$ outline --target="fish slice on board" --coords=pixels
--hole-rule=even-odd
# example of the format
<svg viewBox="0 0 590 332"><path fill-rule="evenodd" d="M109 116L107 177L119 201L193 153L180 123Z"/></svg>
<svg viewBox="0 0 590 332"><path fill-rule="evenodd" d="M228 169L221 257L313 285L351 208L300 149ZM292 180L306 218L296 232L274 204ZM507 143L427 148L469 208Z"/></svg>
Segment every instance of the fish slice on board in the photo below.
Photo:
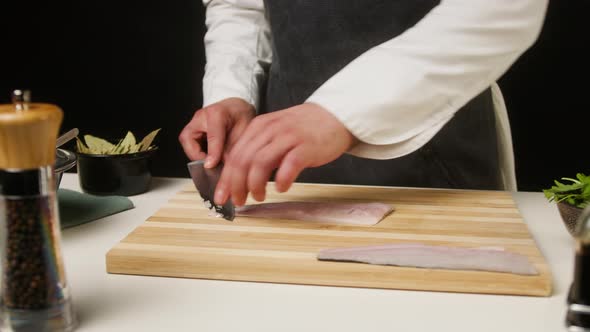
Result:
<svg viewBox="0 0 590 332"><path fill-rule="evenodd" d="M296 220L305 222L330 223L345 225L358 225L371 226L377 224L387 215L393 211L392 205L377 202L363 203L327 202L309 202L289 201L287 202L264 203L249 205L242 207L236 208L236 216L245 217L252 217Z"/></svg>
<svg viewBox="0 0 590 332"><path fill-rule="evenodd" d="M528 260L525 256L507 251L502 248L468 248L441 246L435 246L419 244L387 244L378 246L366 246L326 249L321 250L317 256L318 260L356 262L380 265L389 265L437 269L468 270L503 272L524 275L538 275L538 271Z"/></svg>

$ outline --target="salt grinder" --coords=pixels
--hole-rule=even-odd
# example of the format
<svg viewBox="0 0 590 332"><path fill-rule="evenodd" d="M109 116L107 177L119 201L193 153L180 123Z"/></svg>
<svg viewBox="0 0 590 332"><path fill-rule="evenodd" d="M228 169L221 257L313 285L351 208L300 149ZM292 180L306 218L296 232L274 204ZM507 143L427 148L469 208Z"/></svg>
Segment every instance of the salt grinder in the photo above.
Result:
<svg viewBox="0 0 590 332"><path fill-rule="evenodd" d="M568 303L568 308L566 316L566 325L569 331L576 332L590 332L590 205L583 210L578 222L575 233L576 241L576 246L574 274L567 301Z"/></svg>
<svg viewBox="0 0 590 332"><path fill-rule="evenodd" d="M71 331L75 329L76 322L69 289L66 279L60 245L60 223L57 205L54 169L56 149L56 140L64 113L55 105L28 102L28 93L18 90L13 93L13 104L0 105L0 332L28 332Z"/></svg>

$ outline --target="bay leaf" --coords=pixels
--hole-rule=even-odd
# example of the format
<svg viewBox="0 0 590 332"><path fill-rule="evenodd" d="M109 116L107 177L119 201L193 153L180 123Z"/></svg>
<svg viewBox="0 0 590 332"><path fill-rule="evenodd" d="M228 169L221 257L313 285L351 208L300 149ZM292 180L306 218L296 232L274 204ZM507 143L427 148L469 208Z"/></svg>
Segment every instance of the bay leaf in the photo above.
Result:
<svg viewBox="0 0 590 332"><path fill-rule="evenodd" d="M76 143L78 152L83 153L89 154L90 152L90 151L82 141L77 137L76 138Z"/></svg>
<svg viewBox="0 0 590 332"><path fill-rule="evenodd" d="M108 154L114 148L113 144L101 138L96 137L91 135L84 135L84 140L90 151L89 153L94 154Z"/></svg>
<svg viewBox="0 0 590 332"><path fill-rule="evenodd" d="M154 139L158 133L161 129L162 128L160 128L151 132L143 138L139 145L139 151L145 151L149 150Z"/></svg>
<svg viewBox="0 0 590 332"><path fill-rule="evenodd" d="M121 143L121 147L125 151L121 153L128 153L133 152L133 150L136 144L136 139L132 132L130 131L129 130Z"/></svg>

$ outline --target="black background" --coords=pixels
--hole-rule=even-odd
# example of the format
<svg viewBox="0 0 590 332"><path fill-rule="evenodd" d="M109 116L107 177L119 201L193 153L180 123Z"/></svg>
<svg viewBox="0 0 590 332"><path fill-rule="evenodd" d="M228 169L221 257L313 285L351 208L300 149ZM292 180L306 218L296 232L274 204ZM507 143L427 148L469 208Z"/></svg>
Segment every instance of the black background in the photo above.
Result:
<svg viewBox="0 0 590 332"><path fill-rule="evenodd" d="M155 128L162 128L156 143L161 147L154 160L153 171L156 176L187 177L186 160L177 139L179 132L202 102L201 81L205 59L202 40L204 33L204 8L199 0L155 1L126 0L76 1L54 2L22 1L5 3L0 7L4 17L0 22L2 37L0 49L0 103L7 103L14 88L31 89L34 101L58 104L65 112L62 132L77 126L83 134L117 138L131 130L140 138ZM550 4L543 29L537 41L499 80L508 108L513 134L519 191L538 191L551 185L553 179L565 176L574 176L576 172L590 172L587 134L590 106L587 96L590 85L590 40L587 16L590 11L590 0L552 0Z"/></svg>

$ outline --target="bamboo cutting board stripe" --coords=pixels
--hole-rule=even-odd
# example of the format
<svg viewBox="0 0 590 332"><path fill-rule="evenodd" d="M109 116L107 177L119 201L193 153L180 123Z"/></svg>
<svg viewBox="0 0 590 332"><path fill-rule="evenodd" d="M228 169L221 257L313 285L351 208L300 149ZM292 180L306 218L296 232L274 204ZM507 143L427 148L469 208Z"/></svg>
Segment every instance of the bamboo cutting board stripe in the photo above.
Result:
<svg viewBox="0 0 590 332"><path fill-rule="evenodd" d="M304 184L295 184L288 193L278 194L269 183L267 202L303 200L325 201L360 202L380 201L395 206L395 211L375 226L359 226L307 223L294 221L239 217L231 222L209 216L191 182L187 179L187 186L175 195L144 222L107 253L107 269L109 273L300 284L455 292L541 296L550 296L552 280L550 270L523 220L510 193L497 191L455 190ZM523 276L505 273L413 268L337 262L323 262L316 259L317 252L324 248L386 244L387 243L418 243L462 247L502 247L507 250L525 255L541 274L534 276Z"/></svg>
<svg viewBox="0 0 590 332"><path fill-rule="evenodd" d="M254 227L234 226L229 229L223 225L212 225L202 224L198 225L186 224L171 224L151 222L145 225L146 228L158 227L160 232L169 229L174 228L184 230L194 230L203 231L212 230L217 234L224 231L228 237L233 232L239 233L240 237L245 237L252 233L254 239L257 235L264 234L272 234L273 237L284 235L295 241L302 237L318 235L335 237L396 240L413 240L421 242L425 241L429 241L468 242L488 245L496 243L500 241L505 244L522 244L535 245L531 239L510 239L478 237L469 237L448 235L407 234L384 232L342 231L321 230L321 232L309 229L280 228L262 227L258 226ZM194 232L198 234L205 232Z"/></svg>
<svg viewBox="0 0 590 332"><path fill-rule="evenodd" d="M355 246L367 244L367 238L356 238L352 236L344 239L321 235L309 235L305 237L305 242L299 240L301 237L295 237L291 234L283 233L258 233L253 236L245 232L235 232L235 234L226 234L226 242L222 243L224 248L243 249L243 250L256 249L260 247L257 242L264 241L266 245L265 249L285 251L291 250L308 251L315 254L317 251L326 246ZM203 232L202 230L197 232L184 229L180 229L160 228L158 225L154 226L150 224L148 228L141 229L124 240L123 243L139 243L148 239L150 244L159 245L166 245L169 237L175 237L175 245L181 245L187 247L215 247L219 245L219 241L217 241L218 231ZM534 254L534 250L530 250L530 245L518 245L513 244L505 247L510 247L512 251L527 255ZM433 245L450 245L460 247L469 247L469 245L458 245L455 243L447 241L433 241L430 240L421 242ZM396 241L396 243L410 243L417 242L413 239ZM380 237L375 237L371 240L376 244L383 243ZM253 241L241 241L246 235ZM536 257L540 263L543 259Z"/></svg>

